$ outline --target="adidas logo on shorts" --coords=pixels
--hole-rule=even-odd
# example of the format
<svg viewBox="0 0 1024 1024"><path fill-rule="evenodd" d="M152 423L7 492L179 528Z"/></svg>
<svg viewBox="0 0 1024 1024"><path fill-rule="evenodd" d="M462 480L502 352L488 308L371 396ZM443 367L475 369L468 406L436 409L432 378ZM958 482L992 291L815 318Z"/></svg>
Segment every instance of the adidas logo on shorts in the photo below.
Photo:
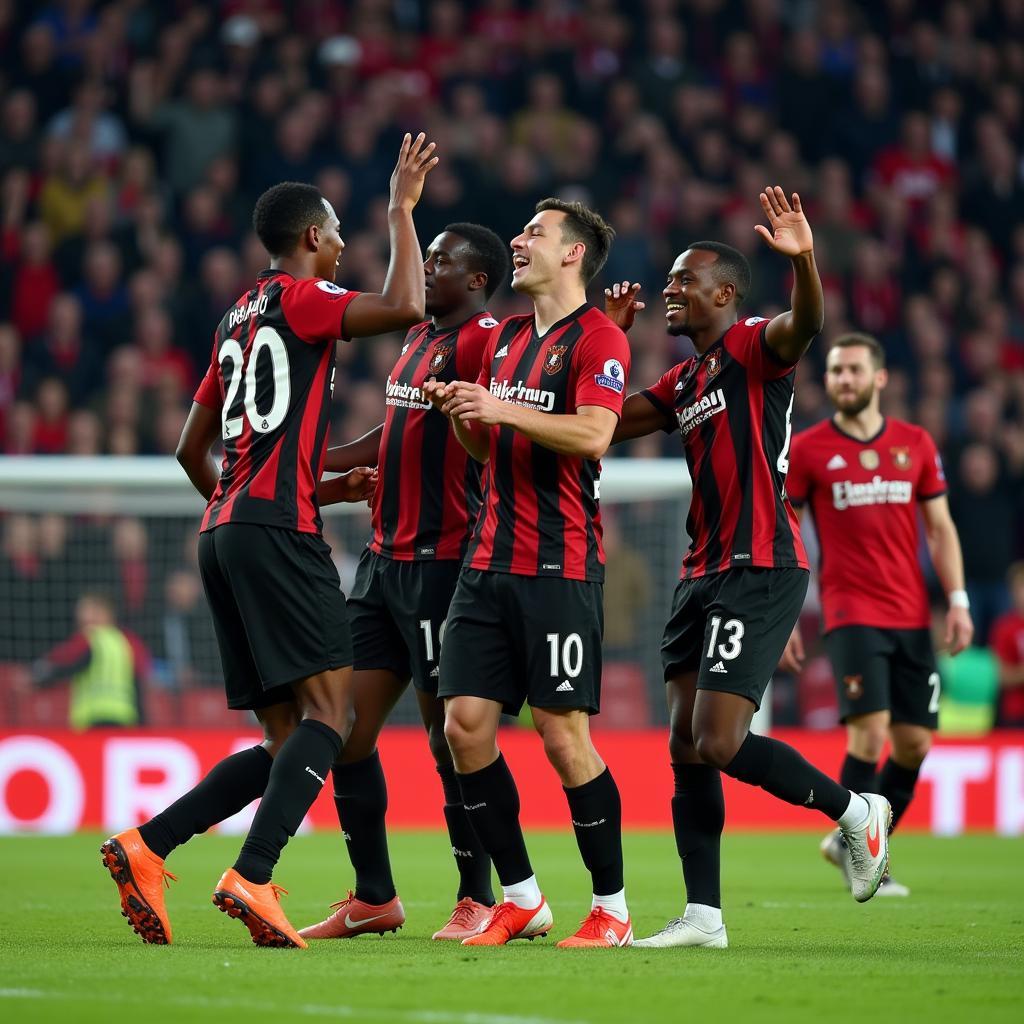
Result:
<svg viewBox="0 0 1024 1024"><path fill-rule="evenodd" d="M723 661L718 661L711 667L709 671L715 673L723 674L727 674L727 670L724 665Z"/></svg>
<svg viewBox="0 0 1024 1024"><path fill-rule="evenodd" d="M574 689L567 679L556 688L555 692L574 692Z"/></svg>

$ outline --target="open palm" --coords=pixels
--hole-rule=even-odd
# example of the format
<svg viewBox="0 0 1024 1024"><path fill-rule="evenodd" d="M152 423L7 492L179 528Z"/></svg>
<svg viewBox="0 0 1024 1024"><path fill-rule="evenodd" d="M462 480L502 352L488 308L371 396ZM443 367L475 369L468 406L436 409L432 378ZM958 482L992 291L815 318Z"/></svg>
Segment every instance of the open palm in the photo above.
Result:
<svg viewBox="0 0 1024 1024"><path fill-rule="evenodd" d="M760 195L761 204L769 221L771 229L759 224L754 227L772 249L791 257L813 250L813 236L809 225L803 212L799 195L793 192L791 206L780 186L766 188Z"/></svg>

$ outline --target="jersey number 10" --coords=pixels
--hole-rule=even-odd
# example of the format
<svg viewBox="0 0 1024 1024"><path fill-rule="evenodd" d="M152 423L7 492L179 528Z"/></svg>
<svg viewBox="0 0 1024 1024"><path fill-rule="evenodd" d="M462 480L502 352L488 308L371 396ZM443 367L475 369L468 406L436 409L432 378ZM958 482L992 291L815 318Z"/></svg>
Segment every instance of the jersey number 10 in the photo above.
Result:
<svg viewBox="0 0 1024 1024"><path fill-rule="evenodd" d="M285 419L290 403L290 365L287 349L279 333L271 327L263 326L257 331L251 346L247 365L243 350L236 339L229 339L222 344L218 353L218 359L226 384L226 395L222 410L222 436L225 441L241 436L245 417L256 433L265 434L277 429ZM260 354L265 351L269 354L272 371L273 394L269 410L262 412L257 408L257 366ZM240 389L242 393L243 416L237 407ZM229 361L231 365L229 381L226 365Z"/></svg>

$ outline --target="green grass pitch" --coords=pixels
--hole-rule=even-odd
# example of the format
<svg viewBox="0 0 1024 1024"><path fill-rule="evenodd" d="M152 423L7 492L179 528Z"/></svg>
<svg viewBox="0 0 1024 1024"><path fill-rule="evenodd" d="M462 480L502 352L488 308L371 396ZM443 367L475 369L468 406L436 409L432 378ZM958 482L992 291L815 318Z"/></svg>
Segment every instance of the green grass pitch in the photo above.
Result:
<svg viewBox="0 0 1024 1024"><path fill-rule="evenodd" d="M498 950L474 950L428 939L454 902L454 872L442 833L400 832L393 836L392 857L409 921L399 934L314 944L308 952L255 949L242 925L218 913L209 901L212 887L239 847L238 838L200 837L173 855L168 866L180 877L167 896L176 940L172 947L144 947L119 915L113 884L99 862L100 836L0 839L0 1020L15 1022L288 1021L318 1019L416 1024L586 1024L645 1021L929 1021L1021 1021L1024 1009L1024 842L976 836L945 840L913 835L895 837L894 874L914 890L908 900L880 900L859 907L839 886L837 873L818 856L816 835L727 834L724 845L724 884L731 948L725 951L663 950L558 951L553 942L572 931L589 905L588 884L570 833L531 833L532 859L557 920L551 937ZM350 875L338 835L298 836L285 852L276 879L291 890L284 907L297 927L322 917L330 901L343 895ZM626 835L627 889L637 934L647 934L681 911L680 872L670 834L633 832Z"/></svg>

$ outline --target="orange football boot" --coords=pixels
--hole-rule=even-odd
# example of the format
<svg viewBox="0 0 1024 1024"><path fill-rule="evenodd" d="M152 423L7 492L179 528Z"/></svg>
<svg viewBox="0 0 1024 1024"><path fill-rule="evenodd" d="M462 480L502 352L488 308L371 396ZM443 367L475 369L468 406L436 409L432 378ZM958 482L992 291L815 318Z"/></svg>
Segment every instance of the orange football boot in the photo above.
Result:
<svg viewBox="0 0 1024 1024"><path fill-rule="evenodd" d="M511 902L496 904L490 911L490 916L485 922L479 933L463 940L462 944L469 946L495 946L504 945L514 939L523 938L531 940L538 936L544 937L553 926L553 916L542 895L542 902L538 907L527 909L522 908Z"/></svg>
<svg viewBox="0 0 1024 1024"><path fill-rule="evenodd" d="M282 948L307 948L307 944L288 921L280 907L280 895L288 891L273 883L255 884L248 881L231 867L222 875L211 901L223 912L245 924L257 946Z"/></svg>
<svg viewBox="0 0 1024 1024"><path fill-rule="evenodd" d="M135 932L148 944L171 944L172 930L164 902L163 887L176 877L164 869L164 860L153 853L144 843L137 828L132 828L107 839L100 848L104 865L115 882L120 896L122 916L127 918Z"/></svg>
<svg viewBox="0 0 1024 1024"><path fill-rule="evenodd" d="M462 940L478 934L486 924L490 917L491 908L474 900L470 897L465 897L458 901L447 923L431 937L435 940Z"/></svg>
<svg viewBox="0 0 1024 1024"><path fill-rule="evenodd" d="M594 907L575 934L557 943L557 948L611 948L629 946L633 944L633 933L630 919L624 923L600 907Z"/></svg>
<svg viewBox="0 0 1024 1024"><path fill-rule="evenodd" d="M300 929L299 935L307 939L325 939L350 938L365 934L376 933L383 936L386 931L395 932L404 925L406 918L403 906L397 895L383 905L374 905L358 899L349 891L347 899L331 904L332 914L322 922Z"/></svg>

